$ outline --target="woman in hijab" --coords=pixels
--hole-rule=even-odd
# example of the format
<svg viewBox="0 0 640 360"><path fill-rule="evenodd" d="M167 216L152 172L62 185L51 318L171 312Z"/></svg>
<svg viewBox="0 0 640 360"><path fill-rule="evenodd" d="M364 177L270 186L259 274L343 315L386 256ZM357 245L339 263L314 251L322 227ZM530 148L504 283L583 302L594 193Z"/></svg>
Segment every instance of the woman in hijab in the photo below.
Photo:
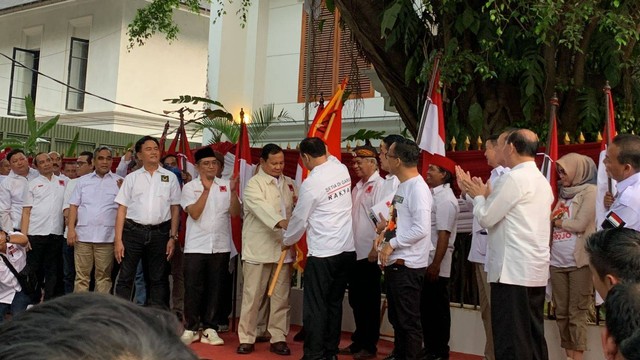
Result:
<svg viewBox="0 0 640 360"><path fill-rule="evenodd" d="M595 220L596 168L594 161L589 157L575 153L569 153L558 160L556 164L560 182L558 201L552 215L553 234L551 240L551 281L554 301L556 305L556 316L561 338L561 346L565 349L568 359L582 360L587 341L587 321L592 300L593 288L585 246L586 238L596 230Z"/></svg>

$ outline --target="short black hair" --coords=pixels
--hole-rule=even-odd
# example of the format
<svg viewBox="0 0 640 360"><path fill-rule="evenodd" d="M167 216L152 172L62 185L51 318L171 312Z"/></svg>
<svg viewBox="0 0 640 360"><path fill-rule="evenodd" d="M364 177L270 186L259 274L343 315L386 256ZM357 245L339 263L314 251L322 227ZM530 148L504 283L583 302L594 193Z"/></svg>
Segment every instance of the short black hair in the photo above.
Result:
<svg viewBox="0 0 640 360"><path fill-rule="evenodd" d="M141 148L143 144L147 141L151 141L155 142L156 145L160 146L159 143L159 142L155 137L149 136L145 136L141 138L135 143L135 152L138 153L141 151Z"/></svg>
<svg viewBox="0 0 640 360"><path fill-rule="evenodd" d="M101 145L97 147L96 148L93 153L93 158L97 157L99 152L105 150L109 151L111 156L113 156L113 151L111 148L111 147L105 145Z"/></svg>
<svg viewBox="0 0 640 360"><path fill-rule="evenodd" d="M510 133L507 137L506 143L513 145L517 153L522 156L535 157L539 146L538 140L533 141L528 138L524 133L523 129L519 129Z"/></svg>
<svg viewBox="0 0 640 360"><path fill-rule="evenodd" d="M485 144L486 146L486 143L490 143L495 146L496 144L497 146L498 139L500 135L501 134L492 134L486 139Z"/></svg>
<svg viewBox="0 0 640 360"><path fill-rule="evenodd" d="M13 149L7 154L6 159L10 162L12 157L16 154L22 154L26 156L23 150L21 149Z"/></svg>
<svg viewBox="0 0 640 360"><path fill-rule="evenodd" d="M38 152L33 158L33 163L37 168L38 164L37 157L43 154L47 154L45 155L49 156L49 153L45 152Z"/></svg>
<svg viewBox="0 0 640 360"><path fill-rule="evenodd" d="M640 349L640 283L622 282L614 286L609 292L604 305L606 316L605 324L609 333L613 338L617 346L619 351L626 360L639 359Z"/></svg>
<svg viewBox="0 0 640 360"><path fill-rule="evenodd" d="M179 339L182 327L173 313L153 308L141 307L112 295L89 292L71 294L51 300L35 306L0 326L0 359L27 360L64 359L68 358L102 360L135 359L165 359L194 360L199 358Z"/></svg>
<svg viewBox="0 0 640 360"><path fill-rule="evenodd" d="M272 143L270 143L263 146L261 153L261 158L266 161L268 160L270 154L271 155L275 155L280 153L284 151L283 150L279 145Z"/></svg>
<svg viewBox="0 0 640 360"><path fill-rule="evenodd" d="M307 137L301 141L299 148L300 154L306 154L314 158L320 157L326 155L326 146L323 140L317 137Z"/></svg>
<svg viewBox="0 0 640 360"><path fill-rule="evenodd" d="M603 278L607 275L612 275L623 281L640 282L640 232L627 228L614 228L612 229L606 229L593 233L586 241L585 247L590 259L590 263L600 277Z"/></svg>
<svg viewBox="0 0 640 360"><path fill-rule="evenodd" d="M382 141L386 146L387 149L389 149L393 143L400 142L404 141L406 139L402 136L397 134L390 134L383 138Z"/></svg>
<svg viewBox="0 0 640 360"><path fill-rule="evenodd" d="M174 154L168 154L164 156L160 159L160 163L164 164L167 159L171 157L175 158L177 162L178 159L176 155Z"/></svg>
<svg viewBox="0 0 640 360"><path fill-rule="evenodd" d="M93 152L89 151L82 151L79 156L87 156L87 161L90 165L92 163L93 157Z"/></svg>
<svg viewBox="0 0 640 360"><path fill-rule="evenodd" d="M395 142L394 155L398 157L406 167L413 167L417 166L420 155L420 149L417 144L413 141L408 139L403 139L405 140Z"/></svg>
<svg viewBox="0 0 640 360"><path fill-rule="evenodd" d="M617 161L621 164L629 164L633 167L636 172L640 171L640 136L636 135L628 134L620 134L613 138L612 143L618 147L619 151Z"/></svg>

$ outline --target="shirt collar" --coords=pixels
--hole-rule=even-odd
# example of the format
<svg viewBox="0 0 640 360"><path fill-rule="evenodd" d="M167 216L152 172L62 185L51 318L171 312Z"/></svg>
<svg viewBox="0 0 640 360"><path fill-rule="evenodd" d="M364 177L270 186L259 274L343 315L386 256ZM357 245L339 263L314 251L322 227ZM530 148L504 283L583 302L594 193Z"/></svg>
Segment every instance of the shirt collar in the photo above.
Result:
<svg viewBox="0 0 640 360"><path fill-rule="evenodd" d="M277 178L273 176L268 174L263 170L262 166L258 165L258 171L257 175L258 175L264 179L267 183L272 183L272 182L276 184L283 179L283 175L282 174Z"/></svg>
<svg viewBox="0 0 640 360"><path fill-rule="evenodd" d="M379 171L376 170L369 178L365 183L361 178L356 185L359 186L363 186L372 182L374 182L382 178L381 177L379 174Z"/></svg>
<svg viewBox="0 0 640 360"><path fill-rule="evenodd" d="M538 169L534 160L529 160L524 162L523 162L513 167L512 170L514 170L522 168L527 168L532 167Z"/></svg>
<svg viewBox="0 0 640 360"><path fill-rule="evenodd" d="M440 185L439 185L433 188L432 189L432 193L434 194L441 193L439 192L446 190L444 189L450 188L450 184L449 183L445 183Z"/></svg>
<svg viewBox="0 0 640 360"><path fill-rule="evenodd" d="M619 193L621 193L628 187L636 183L640 182L640 172L639 172L617 183L616 187Z"/></svg>

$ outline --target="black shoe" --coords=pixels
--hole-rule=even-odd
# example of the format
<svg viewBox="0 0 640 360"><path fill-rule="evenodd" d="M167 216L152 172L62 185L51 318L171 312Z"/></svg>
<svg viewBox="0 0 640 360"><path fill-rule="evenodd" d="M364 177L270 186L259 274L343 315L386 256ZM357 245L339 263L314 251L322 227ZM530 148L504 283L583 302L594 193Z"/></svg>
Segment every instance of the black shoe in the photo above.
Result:
<svg viewBox="0 0 640 360"><path fill-rule="evenodd" d="M255 347L254 348L254 344L242 343L238 345L238 347L236 352L239 354L249 354L253 352Z"/></svg>
<svg viewBox="0 0 640 360"><path fill-rule="evenodd" d="M354 360L365 360L372 359L376 358L376 353L373 353L363 349L353 355Z"/></svg>
<svg viewBox="0 0 640 360"><path fill-rule="evenodd" d="M270 352L272 352L276 354L285 356L291 354L291 351L286 342L282 341L280 342L272 343L270 346Z"/></svg>
<svg viewBox="0 0 640 360"><path fill-rule="evenodd" d="M340 349L339 348L338 354L341 355L353 355L362 349L357 348L354 343L353 343L348 346Z"/></svg>

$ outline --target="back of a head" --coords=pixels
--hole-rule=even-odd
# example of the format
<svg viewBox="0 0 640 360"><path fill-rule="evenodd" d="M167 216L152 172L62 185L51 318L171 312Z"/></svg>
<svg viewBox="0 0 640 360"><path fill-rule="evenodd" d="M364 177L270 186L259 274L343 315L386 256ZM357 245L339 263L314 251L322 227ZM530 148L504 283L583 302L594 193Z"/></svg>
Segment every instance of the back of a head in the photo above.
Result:
<svg viewBox="0 0 640 360"><path fill-rule="evenodd" d="M404 141L395 142L394 152L397 157L401 160L405 167L416 167L420 156L420 149L417 144L413 141L408 139L402 140Z"/></svg>
<svg viewBox="0 0 640 360"><path fill-rule="evenodd" d="M596 271L602 279L607 275L612 275L622 281L635 282L640 282L640 232L627 228L615 228L613 229L605 229L592 234L587 240L585 246L590 258L591 265Z"/></svg>
<svg viewBox="0 0 640 360"><path fill-rule="evenodd" d="M606 315L606 326L610 336L612 336L620 352L626 360L636 360L640 359L640 283L623 282L614 286L610 291L604 304Z"/></svg>
<svg viewBox="0 0 640 360"><path fill-rule="evenodd" d="M194 360L198 357L180 341L179 334L182 328L173 314L162 310L140 307L132 303L110 295L86 292L67 295L36 306L0 326L0 360L51 360L74 359L107 360L155 360L174 359Z"/></svg>
<svg viewBox="0 0 640 360"><path fill-rule="evenodd" d="M403 136L396 134L390 134L383 138L382 141L386 146L387 149L389 149L393 143L400 142L406 140Z"/></svg>
<svg viewBox="0 0 640 360"><path fill-rule="evenodd" d="M534 158L536 155L538 149L539 141L537 137L534 133L529 130L525 129L519 129L512 132L507 136L506 143L508 144L512 144L518 155L526 157Z"/></svg>
<svg viewBox="0 0 640 360"><path fill-rule="evenodd" d="M326 146L324 142L320 138L316 137L309 137L302 140L299 147L300 154L306 154L313 158L320 157L326 155Z"/></svg>
<svg viewBox="0 0 640 360"><path fill-rule="evenodd" d="M621 164L630 164L634 168L635 172L640 172L640 136L631 134L619 134L613 139L613 143L619 148L618 160Z"/></svg>

